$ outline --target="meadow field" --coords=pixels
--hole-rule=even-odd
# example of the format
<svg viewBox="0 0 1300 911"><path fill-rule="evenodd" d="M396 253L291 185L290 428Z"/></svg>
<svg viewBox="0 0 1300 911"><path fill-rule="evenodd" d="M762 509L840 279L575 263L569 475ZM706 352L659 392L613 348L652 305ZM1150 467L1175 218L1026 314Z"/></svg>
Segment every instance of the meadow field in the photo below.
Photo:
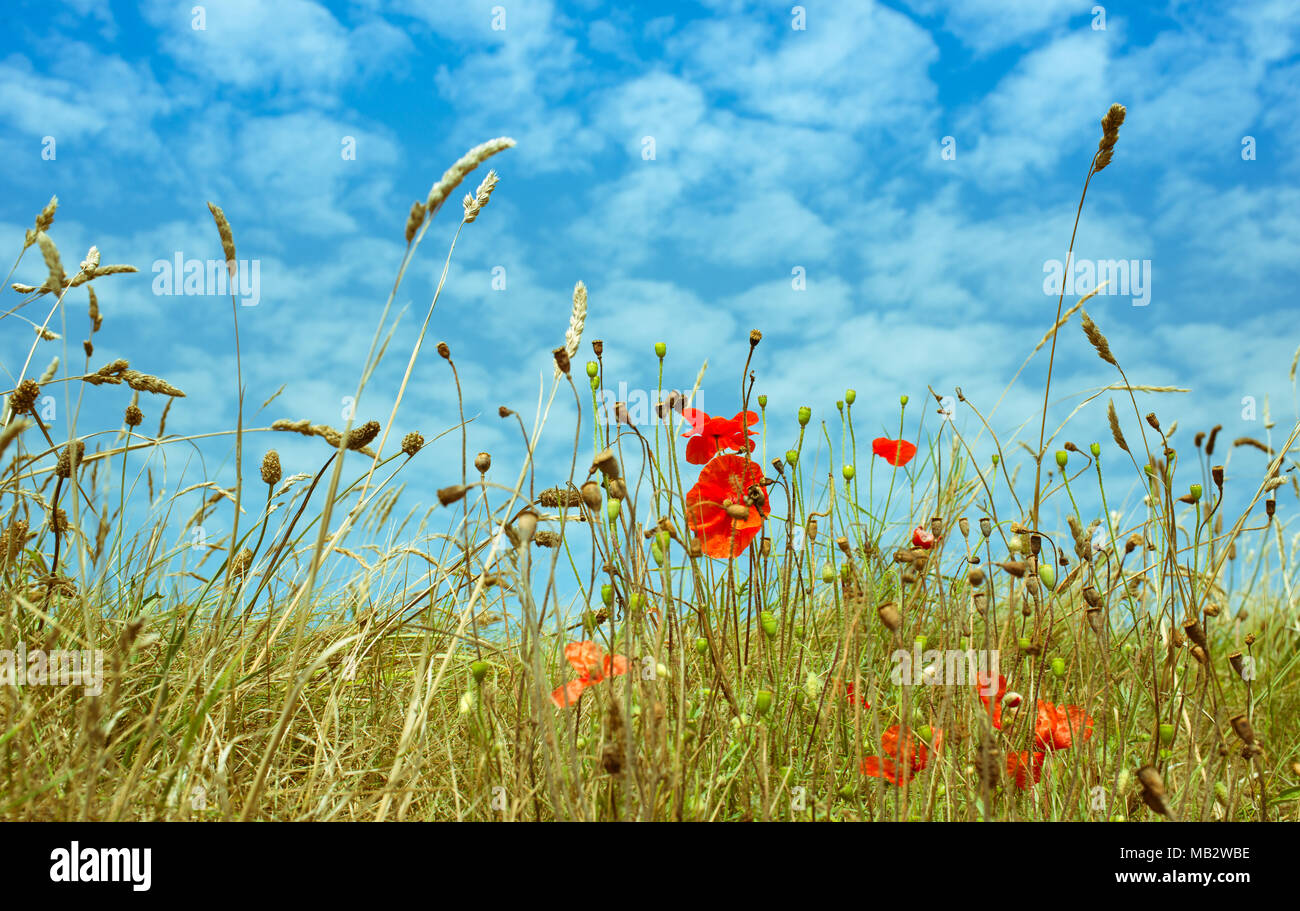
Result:
<svg viewBox="0 0 1300 911"><path fill-rule="evenodd" d="M1004 442L990 419L1006 390L929 388L924 357L897 401L867 401L831 375L795 414L769 411L763 376L750 368L765 327L720 342L707 374L734 391L697 408L698 389L657 388L655 401L609 403L600 307L578 280L568 326L558 325L538 397L456 425L390 435L415 370L438 364L448 398L462 395L453 347L438 342L440 314L457 303L435 295L418 330L395 331L394 300L431 227L454 240L493 216L493 196L510 190L488 166L515 143L502 137L471 149L405 214L406 251L386 295L356 387L359 414L369 416L375 366L387 359L407 365L391 411L332 427L289 415L265 427L246 424L256 394L238 376L211 378L240 402L237 425L207 427L202 436L168 433L167 420L187 407L183 389L93 351L115 276L135 269L57 247L57 200L38 214L4 285L6 331L32 336L26 363L10 365L1 447L4 600L0 636L0 818L7 820L654 820L658 821L1295 820L1300 812L1300 632L1296 596L1297 425L1234 440L1217 427L1180 427L1160 407L1165 390L1129 373L1085 296L1062 295L1042 310L1041 340L1024 358L1048 369L1030 434ZM1090 350L1114 375L1057 427L1046 414L1062 390L1050 366L1063 347ZM499 420L532 451L558 417L577 428L563 464L549 457L504 464L474 441L479 422ZM234 448L233 472L156 492L152 461L212 439ZM1106 110L1076 216L1087 220L1089 195L1103 193L1126 110ZM77 435L78 415L104 411L107 394L131 396L117 432ZM240 230L213 201L212 224L237 287ZM77 411L52 434L39 405L47 393L70 394ZM319 443L314 463L287 465L275 445L303 434ZM84 362L50 361L61 327L84 336ZM664 325L662 343L640 354L663 374L681 327ZM193 533L217 512L232 526L216 538ZM428 459L433 440L454 441L458 459ZM1073 249L1072 226L1063 224L1060 250Z"/></svg>

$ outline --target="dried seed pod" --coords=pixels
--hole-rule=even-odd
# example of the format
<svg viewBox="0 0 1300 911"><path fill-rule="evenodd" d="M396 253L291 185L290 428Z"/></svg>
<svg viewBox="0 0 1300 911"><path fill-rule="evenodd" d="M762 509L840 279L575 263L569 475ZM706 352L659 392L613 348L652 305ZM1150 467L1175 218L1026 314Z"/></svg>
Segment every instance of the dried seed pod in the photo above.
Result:
<svg viewBox="0 0 1300 911"><path fill-rule="evenodd" d="M481 474L485 474L490 468L492 463L491 456L488 452L482 451L476 455L474 462L475 467Z"/></svg>
<svg viewBox="0 0 1300 911"><path fill-rule="evenodd" d="M130 403L125 410L124 419L125 424L129 427L136 427L143 423L144 416L140 408L134 403Z"/></svg>
<svg viewBox="0 0 1300 911"><path fill-rule="evenodd" d="M548 531L537 531L534 537L534 543L543 547L554 548L558 547L562 539L559 533Z"/></svg>
<svg viewBox="0 0 1300 911"><path fill-rule="evenodd" d="M1254 745L1256 741L1256 736L1252 725L1246 714L1242 713L1234 716L1230 719L1230 723L1236 735L1248 746Z"/></svg>
<svg viewBox="0 0 1300 911"><path fill-rule="evenodd" d="M1027 570L1027 566L1024 562L1016 561L1008 561L1004 562L999 562L995 564L1009 574L1016 578L1023 578Z"/></svg>
<svg viewBox="0 0 1300 911"><path fill-rule="evenodd" d="M981 588L985 583L985 574L980 568L973 568L968 572L967 579L969 585L974 588Z"/></svg>
<svg viewBox="0 0 1300 911"><path fill-rule="evenodd" d="M1105 611L1100 607L1090 607L1086 610L1085 615L1088 625L1092 632L1099 635L1104 632L1106 621Z"/></svg>
<svg viewBox="0 0 1300 911"><path fill-rule="evenodd" d="M970 528L968 519L962 516L958 521L959 529L964 538L969 536Z"/></svg>
<svg viewBox="0 0 1300 911"><path fill-rule="evenodd" d="M525 510L518 515L513 524L515 534L521 546L528 544L533 538L536 532L538 521L538 515L530 510Z"/></svg>
<svg viewBox="0 0 1300 911"><path fill-rule="evenodd" d="M979 525L982 536L987 539L991 536L992 526L991 520L989 518L985 517L979 520Z"/></svg>
<svg viewBox="0 0 1300 911"><path fill-rule="evenodd" d="M611 448L607 448L595 456L589 474L600 471L607 480L616 479L621 477L618 461Z"/></svg>
<svg viewBox="0 0 1300 911"><path fill-rule="evenodd" d="M437 496L441 505L445 507L454 504L464 497L468 489L465 485L453 485L442 488L437 491Z"/></svg>
<svg viewBox="0 0 1300 911"><path fill-rule="evenodd" d="M58 477L70 478L76 466L80 464L84 455L85 445L83 441L77 440L64 447L60 452L57 462L55 472Z"/></svg>
<svg viewBox="0 0 1300 911"><path fill-rule="evenodd" d="M896 632L901 628L901 617L894 602L885 602L877 606L877 612L883 624L890 630Z"/></svg>
<svg viewBox="0 0 1300 911"><path fill-rule="evenodd" d="M1245 661L1243 654L1239 651L1231 653L1228 657L1228 661L1238 677L1244 679Z"/></svg>
<svg viewBox="0 0 1300 911"><path fill-rule="evenodd" d="M587 481L580 487L580 493L582 500L592 511L600 509L602 498L600 485L595 481Z"/></svg>
<svg viewBox="0 0 1300 911"><path fill-rule="evenodd" d="M1172 815L1168 804L1167 793L1162 777L1156 768L1152 766L1145 766L1138 770L1137 776L1142 788L1141 796L1144 803L1155 812L1167 817Z"/></svg>
<svg viewBox="0 0 1300 911"><path fill-rule="evenodd" d="M1195 645L1208 652L1209 648L1208 640L1204 630L1199 621L1193 618L1188 620L1183 623L1183 629L1186 635Z"/></svg>
<svg viewBox="0 0 1300 911"><path fill-rule="evenodd" d="M614 500L622 500L626 498L627 494L626 484L622 478L614 478L607 481L607 488L610 498ZM748 515L746 510L746 516Z"/></svg>

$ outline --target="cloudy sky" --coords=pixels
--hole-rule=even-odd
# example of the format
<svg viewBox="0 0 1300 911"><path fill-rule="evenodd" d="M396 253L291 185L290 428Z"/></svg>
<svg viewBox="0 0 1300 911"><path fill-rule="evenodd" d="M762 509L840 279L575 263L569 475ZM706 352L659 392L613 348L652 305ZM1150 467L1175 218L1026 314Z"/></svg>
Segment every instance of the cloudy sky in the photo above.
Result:
<svg viewBox="0 0 1300 911"><path fill-rule="evenodd" d="M1087 305L1133 382L1192 390L1138 400L1181 428L1175 442L1220 421L1226 436L1265 436L1265 396L1277 441L1297 418L1289 369L1297 344L1300 223L1300 15L1289 0L1093 4L1068 0L714 2L629 5L577 0L113 2L10 3L8 52L0 60L0 233L16 256L25 230L52 193L61 199L52 237L73 265L93 242L107 261L136 264L141 274L97 281L104 320L91 368L121 356L189 393L168 415L168 432L191 434L233 427L235 414L234 345L229 297L155 294L155 264L222 257L206 202L225 208L242 258L258 262L257 304L238 311L251 424L292 417L339 425L403 254L406 210L471 145L504 134L519 144L491 160L502 180L483 216L463 231L394 433L436 433L455 422L455 389L432 343L449 343L465 384L471 452L486 449L515 472L522 444L495 409L507 403L531 421L552 349L563 342L575 280L591 292L584 341L604 339L607 386L655 387L654 342L668 343L664 385L689 389L707 358L702 394L711 411L734 414L750 329L765 333L752 364L779 452L793 441L799 404L830 420L846 386L858 390L855 419L867 435L896 424L898 395L962 389L1008 437L1036 438L1045 357L1008 384L1053 320L1050 262L1064 259L1080 191L1110 103L1128 106L1113 164L1092 181L1075 245L1079 262L1136 261L1135 284ZM385 420L460 216L459 197L483 176L480 170L433 221L395 303L403 320L356 415ZM1116 380L1073 324L1062 335L1050 418L1063 419L1089 391ZM86 326L84 288L51 323L68 341L41 343L32 371L58 353L79 374ZM117 426L128 391L107 386L87 392L80 422ZM316 469L324 446L265 434L249 447L279 446L289 473ZM422 498L460 474L448 448L409 479ZM1104 397L1082 410L1067 437L1081 444L1106 437ZM11 317L1 353L11 381L26 357L32 331ZM571 413L549 424L543 454L557 459L572 443ZM230 445L205 443L203 469L229 483ZM13 278L39 285L45 268L30 250ZM43 300L19 311L40 323L49 307ZM146 427L160 409L146 397Z"/></svg>

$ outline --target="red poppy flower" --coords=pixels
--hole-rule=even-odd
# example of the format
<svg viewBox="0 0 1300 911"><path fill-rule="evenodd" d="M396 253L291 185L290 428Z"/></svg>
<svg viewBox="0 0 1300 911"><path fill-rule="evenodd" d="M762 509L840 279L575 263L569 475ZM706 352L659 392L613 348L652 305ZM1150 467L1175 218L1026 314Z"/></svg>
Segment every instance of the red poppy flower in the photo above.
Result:
<svg viewBox="0 0 1300 911"><path fill-rule="evenodd" d="M758 413L748 411L739 413L730 420L717 417L711 417L700 409L684 408L682 414L692 427L681 436L689 438L686 453L687 463L703 465L724 449L752 452L756 444L748 437L754 432L747 427L758 422Z"/></svg>
<svg viewBox="0 0 1300 911"><path fill-rule="evenodd" d="M996 694L992 697L993 709L992 721L994 728L1001 729L1002 702L1007 690L1007 683L1005 675L999 675ZM983 672L977 672L977 691L981 701L987 709L990 703L988 692L991 687L991 677Z"/></svg>
<svg viewBox="0 0 1300 911"><path fill-rule="evenodd" d="M857 701L854 684L850 682L845 684L845 693L847 701L851 705L855 705ZM860 701L864 709L870 709L870 703L864 698Z"/></svg>
<svg viewBox="0 0 1300 911"><path fill-rule="evenodd" d="M872 448L875 455L885 459L891 466L900 467L905 465L916 455L917 447L913 444L904 440L893 440L883 437L873 440Z"/></svg>
<svg viewBox="0 0 1300 911"><path fill-rule="evenodd" d="M770 509L761 469L758 464L739 455L726 454L710 460L701 471L698 481L686 495L688 526L700 540L704 553L711 557L724 559L737 556L744 551L758 534ZM750 505L750 500L755 497L761 502L758 506Z"/></svg>
<svg viewBox="0 0 1300 911"><path fill-rule="evenodd" d="M552 701L560 708L576 703L585 689L604 680L608 676L622 675L628 671L628 660L622 655L608 656L600 645L592 640L566 644L564 652L566 658L580 676L552 692Z"/></svg>
<svg viewBox="0 0 1300 911"><path fill-rule="evenodd" d="M894 784L900 784L913 779L917 773L925 769L929 760L929 749L925 743L914 740L911 732L902 732L899 725L893 725L884 732L881 739L884 756L871 756L864 759L860 768L863 774L873 777L882 777ZM942 743L942 730L936 729L933 735L933 748L937 753Z"/></svg>
<svg viewBox="0 0 1300 911"><path fill-rule="evenodd" d="M927 550L932 548L935 542L935 537L933 533L922 527L919 526L913 530L912 539L912 543L914 547L925 549Z"/></svg>
<svg viewBox="0 0 1300 911"><path fill-rule="evenodd" d="M1084 742L1091 736L1094 722L1081 707L1074 705L1056 705L1044 700L1039 700L1037 706L1037 717L1035 726L1036 744L1042 750L1062 750L1070 748L1077 739Z"/></svg>
<svg viewBox="0 0 1300 911"><path fill-rule="evenodd" d="M1027 751L1022 751L1018 753L1010 751L1007 755L1006 767L1008 776L1014 778L1016 786L1022 789L1029 789L1031 776L1034 785L1040 781L1046 753L1036 751L1031 754Z"/></svg>

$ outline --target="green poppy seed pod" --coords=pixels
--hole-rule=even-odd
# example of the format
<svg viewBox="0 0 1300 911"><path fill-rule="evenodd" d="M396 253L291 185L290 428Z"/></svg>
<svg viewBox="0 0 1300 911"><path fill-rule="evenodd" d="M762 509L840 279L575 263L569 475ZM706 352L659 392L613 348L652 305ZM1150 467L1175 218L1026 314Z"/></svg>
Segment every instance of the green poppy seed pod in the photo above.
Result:
<svg viewBox="0 0 1300 911"><path fill-rule="evenodd" d="M600 390L600 381L598 377L593 376L590 380L590 386L593 392Z"/></svg>
<svg viewBox="0 0 1300 911"><path fill-rule="evenodd" d="M770 639L774 639L778 631L778 624L775 615L770 611L765 610L760 613L760 617L762 628L766 636Z"/></svg>
<svg viewBox="0 0 1300 911"><path fill-rule="evenodd" d="M835 581L835 570L830 564L826 564L823 569L822 574L822 578L825 583L831 583Z"/></svg>
<svg viewBox="0 0 1300 911"><path fill-rule="evenodd" d="M928 725L923 725L917 729L916 733L924 744L931 744L934 736L933 729Z"/></svg>
<svg viewBox="0 0 1300 911"><path fill-rule="evenodd" d="M856 401L856 391L850 388L846 390L844 399L847 404L851 406Z"/></svg>
<svg viewBox="0 0 1300 911"><path fill-rule="evenodd" d="M1068 459L1068 452L1064 450L1058 450L1055 454L1056 465L1063 470L1066 466Z"/></svg>
<svg viewBox="0 0 1300 911"><path fill-rule="evenodd" d="M997 453L993 453L991 459L992 465L997 466L1000 461L1000 457Z"/></svg>
<svg viewBox="0 0 1300 911"><path fill-rule="evenodd" d="M663 359L666 354L666 344L663 342L659 342L655 344L654 349L656 354L659 359Z"/></svg>
<svg viewBox="0 0 1300 911"><path fill-rule="evenodd" d="M905 407L908 403L910 398L906 395L902 395L900 398L900 406Z"/></svg>
<svg viewBox="0 0 1300 911"><path fill-rule="evenodd" d="M628 605L630 610L637 611L643 606L644 600L644 596L640 593L631 593L628 598Z"/></svg>
<svg viewBox="0 0 1300 911"><path fill-rule="evenodd" d="M621 501L614 499L610 499L606 505L607 516L611 522L616 521L620 513Z"/></svg>
<svg viewBox="0 0 1300 911"><path fill-rule="evenodd" d="M847 464L843 466L842 472L846 481L851 481L855 475L855 467L851 464Z"/></svg>
<svg viewBox="0 0 1300 911"><path fill-rule="evenodd" d="M811 408L807 406L801 406L798 411L798 421L801 426L806 426L810 421L812 414Z"/></svg>
<svg viewBox="0 0 1300 911"><path fill-rule="evenodd" d="M1201 484L1191 484L1189 494L1193 502L1198 502L1201 498L1203 494L1203 489Z"/></svg>
<svg viewBox="0 0 1300 911"><path fill-rule="evenodd" d="M772 693L767 690L759 690L756 694L756 706L757 714L762 715L766 715L770 712L772 705Z"/></svg>
<svg viewBox="0 0 1300 911"><path fill-rule="evenodd" d="M695 645L695 649L698 655L702 657L707 655L709 652L709 648L707 639L701 637L696 639Z"/></svg>
<svg viewBox="0 0 1300 911"><path fill-rule="evenodd" d="M792 468L796 466L798 459L798 452L793 449L786 452L786 463Z"/></svg>
<svg viewBox="0 0 1300 911"><path fill-rule="evenodd" d="M610 606L613 604L614 596L614 589L612 584L606 584L602 585L601 594L602 601L606 606Z"/></svg>
<svg viewBox="0 0 1300 911"><path fill-rule="evenodd" d="M757 401L760 407L761 408L765 409L768 402L768 398L766 394L762 394L758 396Z"/></svg>
<svg viewBox="0 0 1300 911"><path fill-rule="evenodd" d="M924 635L917 635L915 638L915 643L919 649L923 652L925 651L928 644L928 637Z"/></svg>
<svg viewBox="0 0 1300 911"><path fill-rule="evenodd" d="M1159 741L1164 746L1172 745L1175 739L1176 729L1173 724L1163 723L1158 726Z"/></svg>
<svg viewBox="0 0 1300 911"><path fill-rule="evenodd" d="M1090 447L1090 452L1094 458L1099 458L1101 450L1100 444L1097 442L1093 442Z"/></svg>
<svg viewBox="0 0 1300 911"><path fill-rule="evenodd" d="M1056 657L1051 660L1050 666L1052 674L1058 678L1064 677L1066 670L1066 663L1064 658Z"/></svg>
<svg viewBox="0 0 1300 911"><path fill-rule="evenodd" d="M1020 637L1017 644L1022 651L1027 651L1032 648L1032 640L1028 637Z"/></svg>
<svg viewBox="0 0 1300 911"><path fill-rule="evenodd" d="M595 379L599 372L599 364L595 361L588 361L586 365L586 372L589 378Z"/></svg>
<svg viewBox="0 0 1300 911"><path fill-rule="evenodd" d="M470 668L473 679L477 684L481 684L486 677L489 667L486 661L477 660L472 663Z"/></svg>
<svg viewBox="0 0 1300 911"><path fill-rule="evenodd" d="M1055 568L1050 564L1044 563L1039 565L1038 575L1044 586L1048 591L1054 590L1056 578Z"/></svg>

